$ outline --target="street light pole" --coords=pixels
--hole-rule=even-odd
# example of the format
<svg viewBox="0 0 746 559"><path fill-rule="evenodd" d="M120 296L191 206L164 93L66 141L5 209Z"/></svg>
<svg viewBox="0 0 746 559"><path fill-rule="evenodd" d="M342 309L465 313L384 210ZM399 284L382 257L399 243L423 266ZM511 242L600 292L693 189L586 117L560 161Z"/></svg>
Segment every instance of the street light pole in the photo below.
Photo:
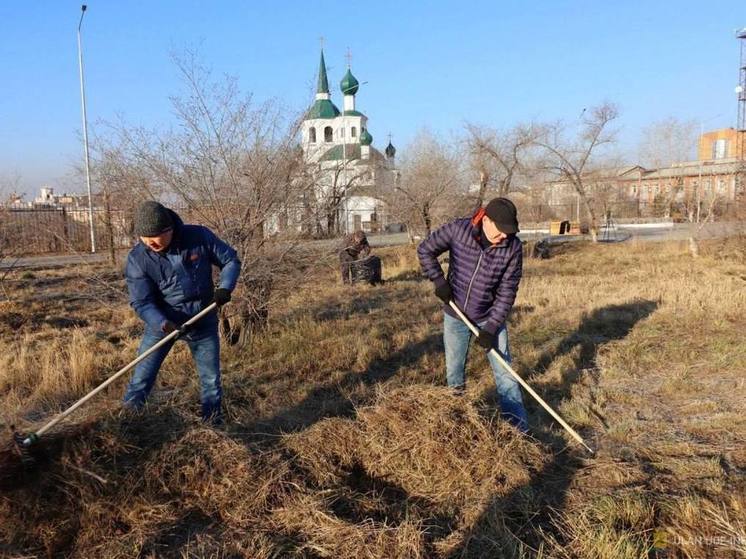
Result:
<svg viewBox="0 0 746 559"><path fill-rule="evenodd" d="M83 19L87 6L82 4L81 9L81 14L78 27L77 36L79 67L80 85L82 109L83 134L85 157L85 166L88 202L88 206L91 246L91 252L95 254L96 248L93 215L93 207L90 174L89 147L88 142L86 102L84 83L83 60L81 42L81 28Z"/></svg>

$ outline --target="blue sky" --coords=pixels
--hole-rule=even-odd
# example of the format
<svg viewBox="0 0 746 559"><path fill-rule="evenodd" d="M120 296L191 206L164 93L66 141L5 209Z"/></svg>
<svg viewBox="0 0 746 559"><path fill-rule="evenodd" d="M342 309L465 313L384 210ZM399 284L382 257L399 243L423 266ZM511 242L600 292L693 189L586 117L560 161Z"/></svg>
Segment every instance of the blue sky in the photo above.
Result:
<svg viewBox="0 0 746 559"><path fill-rule="evenodd" d="M90 0L83 25L83 35L89 122L114 119L118 113L134 124L167 124L172 116L168 98L182 89L169 53L197 46L204 62L216 72L238 76L242 88L260 100L276 96L296 111L305 108L318 65L319 37L323 35L334 100L341 104L338 84L344 72L346 47L352 50L354 72L362 84L357 106L368 115L375 146L384 146L390 131L398 148L405 147L419 129L426 126L448 140L468 121L502 128L529 119L576 119L582 109L607 99L617 102L622 110L620 144L633 155L641 127L666 115L705 121L704 128L735 125L739 46L733 30L746 26L746 4L741 0L723 0L714 4L689 1L649 1L421 2L310 2L197 1L191 0L134 1ZM82 191L82 180L71 176L71 168L82 160L80 105L76 37L81 2L64 0L0 2L0 177L20 174L23 190L34 194L43 183L68 191Z"/></svg>

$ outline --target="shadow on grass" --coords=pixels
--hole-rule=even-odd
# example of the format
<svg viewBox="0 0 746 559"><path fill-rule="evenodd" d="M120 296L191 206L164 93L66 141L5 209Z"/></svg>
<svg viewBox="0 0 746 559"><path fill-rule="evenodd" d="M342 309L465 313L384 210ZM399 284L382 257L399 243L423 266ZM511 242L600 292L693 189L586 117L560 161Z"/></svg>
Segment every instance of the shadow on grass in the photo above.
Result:
<svg viewBox="0 0 746 559"><path fill-rule="evenodd" d="M554 456L541 471L534 473L529 483L514 490L510 495L491 499L484 511L465 537L462 545L451 554L452 558L493 556L497 552L503 557L517 557L515 548L495 550L495 542L515 542L515 537L535 548L542 544L542 533L553 533L551 512L559 515L566 506L567 491L576 473L582 466L585 451L581 448L565 452L566 440L548 428L552 420L536 402L526 401L533 417L540 418L543 425L532 424L532 435L552 449ZM532 375L525 375L527 381L538 373L546 371L554 361L579 346L580 350L571 368L563 372L561 378L553 383L542 385L540 396L556 410L559 403L570 397L572 388L584 372L595 369L598 351L604 344L625 338L637 323L651 315L659 307L656 301L636 300L628 303L600 308L583 317L577 329L562 339L555 350L546 352L539 357ZM495 412L495 392L492 388L483 396L490 414ZM494 534L496 526L503 526L506 533L500 538Z"/></svg>
<svg viewBox="0 0 746 559"><path fill-rule="evenodd" d="M420 270L406 270L390 278L387 278L386 282L405 282L412 281L417 282L424 281L427 279Z"/></svg>
<svg viewBox="0 0 746 559"><path fill-rule="evenodd" d="M365 314L384 309L393 304L404 302L411 298L411 292L397 290L393 291L387 289L383 286L370 287L366 285L356 286L345 286L346 298L336 301L327 300L312 309L302 308L287 314L286 320L291 321L306 318L310 315L315 322L323 322L348 319L360 314Z"/></svg>
<svg viewBox="0 0 746 559"><path fill-rule="evenodd" d="M259 420L246 428L252 443L264 440L275 440L277 435L288 432L296 432L305 430L324 418L335 417L350 417L354 415L355 406L363 402L373 394L373 387L392 378L403 368L412 366L425 356L442 350L441 334L433 334L422 340L408 344L385 357L381 357L372 361L365 371L353 371L346 373L341 380L324 384L313 389L309 393L302 401L277 413L271 417ZM357 392L356 401L351 401L347 394Z"/></svg>

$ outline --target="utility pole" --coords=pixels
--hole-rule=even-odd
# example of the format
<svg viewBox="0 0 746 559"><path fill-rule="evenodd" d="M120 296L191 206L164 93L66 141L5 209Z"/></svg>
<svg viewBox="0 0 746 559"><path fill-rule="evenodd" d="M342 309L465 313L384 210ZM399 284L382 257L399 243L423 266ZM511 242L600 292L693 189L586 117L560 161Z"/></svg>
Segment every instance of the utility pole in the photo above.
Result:
<svg viewBox="0 0 746 559"><path fill-rule="evenodd" d="M82 50L81 43L81 30L83 18L87 8L85 4L81 6L81 14L78 27L77 36L79 67L80 85L82 109L83 133L85 158L85 166L88 202L91 249L92 254L96 252L96 244L94 227L92 194L91 190L90 169L86 106Z"/></svg>

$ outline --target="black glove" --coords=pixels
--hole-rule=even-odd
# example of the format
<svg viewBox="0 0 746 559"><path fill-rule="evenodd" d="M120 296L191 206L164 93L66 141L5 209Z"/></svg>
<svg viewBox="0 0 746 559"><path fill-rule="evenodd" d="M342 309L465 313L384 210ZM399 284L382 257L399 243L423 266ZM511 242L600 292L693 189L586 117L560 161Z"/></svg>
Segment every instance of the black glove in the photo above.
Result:
<svg viewBox="0 0 746 559"><path fill-rule="evenodd" d="M490 350L493 346L495 334L495 332L491 332L480 328L478 337L476 339L477 343L486 350Z"/></svg>
<svg viewBox="0 0 746 559"><path fill-rule="evenodd" d="M452 297L452 290L448 282L444 282L436 285L435 290L435 295L447 304L451 301Z"/></svg>
<svg viewBox="0 0 746 559"><path fill-rule="evenodd" d="M188 333L192 329L192 325L183 325L180 327L170 320L166 320L162 325L161 329L164 334L170 334L175 331L179 331L179 336L176 338Z"/></svg>
<svg viewBox="0 0 746 559"><path fill-rule="evenodd" d="M213 302L217 303L218 306L222 306L227 303L231 301L231 291L227 289L223 288L219 288L215 290Z"/></svg>

